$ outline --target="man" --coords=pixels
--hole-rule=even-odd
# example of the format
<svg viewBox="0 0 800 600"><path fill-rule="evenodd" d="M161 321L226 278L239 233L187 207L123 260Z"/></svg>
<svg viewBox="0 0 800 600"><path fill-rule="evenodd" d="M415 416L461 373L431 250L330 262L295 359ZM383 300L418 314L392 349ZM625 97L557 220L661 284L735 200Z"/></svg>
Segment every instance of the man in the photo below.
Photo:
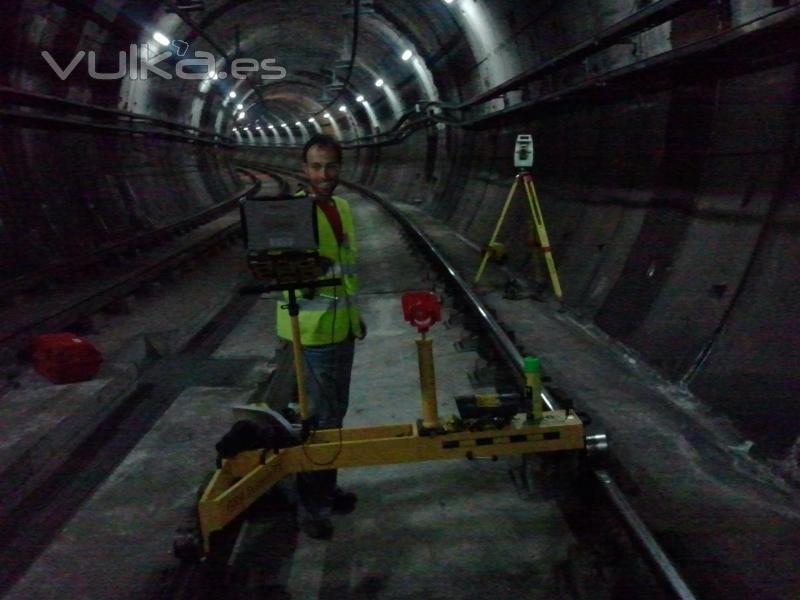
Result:
<svg viewBox="0 0 800 600"><path fill-rule="evenodd" d="M303 347L305 378L313 427L317 429L341 428L347 410L355 338L363 339L366 332L354 299L358 284L355 269L356 250L354 226L348 201L332 195L338 183L343 150L337 141L327 135L315 135L307 142L303 150L303 167L309 183L309 193L316 205L316 219L319 238L319 254L332 263L324 278L341 278L342 284L298 291L300 335ZM297 474L298 522L303 532L314 538L329 539L334 531L329 516L335 512L347 514L355 508L356 496L337 487L337 473L335 469ZM288 340L292 339L290 320L287 308L278 305L278 336Z"/></svg>

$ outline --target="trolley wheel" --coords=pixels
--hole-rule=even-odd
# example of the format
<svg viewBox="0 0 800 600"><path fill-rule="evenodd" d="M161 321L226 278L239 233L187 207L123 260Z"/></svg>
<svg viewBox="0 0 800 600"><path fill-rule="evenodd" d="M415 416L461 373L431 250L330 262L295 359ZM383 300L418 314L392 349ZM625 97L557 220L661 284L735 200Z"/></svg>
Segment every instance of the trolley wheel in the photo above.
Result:
<svg viewBox="0 0 800 600"><path fill-rule="evenodd" d="M193 528L181 528L176 531L173 538L173 553L176 558L185 563L199 563L202 557L202 540L198 530Z"/></svg>
<svg viewBox="0 0 800 600"><path fill-rule="evenodd" d="M197 488L192 509L188 510L173 537L173 555L184 563L198 563L203 557L203 546L196 504L201 498L216 471L212 470L204 475L201 485Z"/></svg>

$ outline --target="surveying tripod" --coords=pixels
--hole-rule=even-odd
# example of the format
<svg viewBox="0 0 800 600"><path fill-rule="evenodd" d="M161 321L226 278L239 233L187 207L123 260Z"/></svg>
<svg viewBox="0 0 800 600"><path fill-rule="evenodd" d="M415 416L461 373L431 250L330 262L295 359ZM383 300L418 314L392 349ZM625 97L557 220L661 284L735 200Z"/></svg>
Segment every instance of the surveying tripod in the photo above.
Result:
<svg viewBox="0 0 800 600"><path fill-rule="evenodd" d="M533 177L530 171L526 169L519 169L505 202L489 243L485 248L479 268L473 282L477 284L480 280L490 257L494 254L497 247L496 240L520 181L522 181L525 190L541 252L544 256L548 270L553 290L559 302L563 302L563 295L543 217L533 181Z"/></svg>

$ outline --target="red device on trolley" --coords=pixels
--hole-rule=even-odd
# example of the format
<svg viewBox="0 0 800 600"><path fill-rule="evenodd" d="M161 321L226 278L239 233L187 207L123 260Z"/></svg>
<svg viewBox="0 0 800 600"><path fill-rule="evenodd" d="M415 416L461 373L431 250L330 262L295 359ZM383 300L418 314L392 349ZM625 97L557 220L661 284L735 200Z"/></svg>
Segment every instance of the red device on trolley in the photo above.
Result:
<svg viewBox="0 0 800 600"><path fill-rule="evenodd" d="M437 322L441 321L441 305L438 298L433 292L425 291L418 291L404 293L401 299L403 309L404 319L417 328L420 333L426 333Z"/></svg>

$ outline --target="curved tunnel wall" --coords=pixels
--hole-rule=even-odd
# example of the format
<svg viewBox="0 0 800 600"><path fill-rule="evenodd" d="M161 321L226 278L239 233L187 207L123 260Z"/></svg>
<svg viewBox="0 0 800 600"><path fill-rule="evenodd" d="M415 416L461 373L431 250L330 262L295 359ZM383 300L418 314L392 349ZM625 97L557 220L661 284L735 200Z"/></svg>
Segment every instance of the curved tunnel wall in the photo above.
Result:
<svg viewBox="0 0 800 600"><path fill-rule="evenodd" d="M800 435L800 351L796 342L800 334L797 146L798 66L795 59L726 67L710 74L678 69L653 89L630 84L605 97L585 96L537 105L479 130L431 125L397 145L348 151L344 177L421 206L478 244L487 241L513 178L513 146L517 133L533 132L537 144L536 182L569 307L625 343L674 381L684 380L693 391L736 422L771 457L785 457ZM3 147L0 157L0 268L4 280L37 268L44 262L80 254L114 240L178 220L223 199L237 187L231 166L239 158L297 167L299 149L226 147L38 127L6 121L0 123ZM546 61L651 3L608 0L591 9L584 3L473 2L457 15L441 4L408 3L387 1L376 4L383 28L395 28L425 58L437 95L455 104L502 83L508 76ZM32 58L48 39L59 38L62 65L77 47L115 45L136 27L131 14L145 18L159 3L120 3L112 17L83 16L57 7L44 18L40 6L22 0L4 5L3 48L16 66L2 75L2 85L107 108L131 110L213 131L230 125L220 114L226 96L217 90L201 98L195 84L159 82L140 90L85 78L61 85ZM477 116L556 92L589 77L702 37L721 25L737 24L783 3L730 1L651 28L588 59L479 107ZM533 278L526 207L516 202L503 233L514 266ZM426 95L415 76L398 77L396 94L406 111ZM395 110L385 98L374 103L384 129L390 127Z"/></svg>

